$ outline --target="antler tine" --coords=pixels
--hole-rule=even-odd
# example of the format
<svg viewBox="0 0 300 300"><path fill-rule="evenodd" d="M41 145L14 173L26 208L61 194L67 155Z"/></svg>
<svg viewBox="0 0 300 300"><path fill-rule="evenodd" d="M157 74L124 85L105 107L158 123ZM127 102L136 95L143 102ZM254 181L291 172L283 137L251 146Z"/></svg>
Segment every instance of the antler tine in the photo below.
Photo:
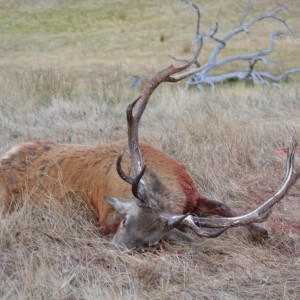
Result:
<svg viewBox="0 0 300 300"><path fill-rule="evenodd" d="M161 215L161 216L166 222L166 226L170 229L176 228L178 226L183 225L189 228L193 231L199 236L209 238L214 238L219 236L227 230L229 228L223 228L218 230L212 231L208 231L202 228L197 226L194 221L192 215L188 214L184 214L186 215Z"/></svg>
<svg viewBox="0 0 300 300"><path fill-rule="evenodd" d="M215 238L219 236L225 232L229 227L222 228L218 230L212 231L208 231L196 225L193 219L192 215L190 215L182 221L182 224L187 227L189 228L199 236L209 238Z"/></svg>
<svg viewBox="0 0 300 300"><path fill-rule="evenodd" d="M146 166L141 169L142 164L140 158L140 153L139 147L134 146L138 144L138 139L137 132L139 119L135 118L132 112L135 105L138 101L140 97L129 105L127 109L128 136L129 142L130 152L132 156L132 160L141 163L133 164L134 170L136 177L132 177L126 174L123 170L121 165L122 161L125 151L123 150L117 159L116 166L118 174L124 181L132 185L133 193L139 200L141 195L137 196L138 194L138 187L140 180L145 172Z"/></svg>
<svg viewBox="0 0 300 300"><path fill-rule="evenodd" d="M135 179L125 174L121 168L122 154L117 161L117 170L120 177L127 182L133 185L133 181L135 181L133 188L132 186L134 196L141 200L141 205L146 207L150 206L146 183L144 176L145 171L143 167L142 162L139 144L138 131L139 123L142 115L147 105L149 99L153 92L160 83L165 82L175 82L183 79L192 74L190 73L181 78L172 77L172 75L180 72L186 69L193 64L196 58L178 67L170 66L156 73L146 86L141 96L140 96L128 106L127 111L128 137L128 142ZM198 67L196 71L200 71Z"/></svg>
<svg viewBox="0 0 300 300"><path fill-rule="evenodd" d="M123 150L119 156L116 163L116 166L118 174L124 181L132 185L134 181L134 178L126 174L122 169L121 164L125 151Z"/></svg>
<svg viewBox="0 0 300 300"><path fill-rule="evenodd" d="M132 192L135 197L141 200L142 204L147 203L148 199L147 191L145 189L146 187L143 183L140 187L140 181L143 176L146 169L146 165L145 165L142 170L134 180L132 184Z"/></svg>
<svg viewBox="0 0 300 300"><path fill-rule="evenodd" d="M134 195L141 200L141 205L150 207L149 199L147 192L146 182L143 175L144 175L138 137L138 130L139 122L150 97L159 84L163 82L177 82L186 78L200 71L208 65L206 65L181 73L197 61L200 51L201 50L195 52L194 58L188 62L178 67L171 65L157 72L153 77L146 85L141 95L133 102L128 106L127 111L128 137L128 142L134 174L135 177L140 179L133 188ZM135 179L125 174L121 168L122 154L117 161L117 170L120 177L131 185ZM182 73L175 76L171 75ZM135 113L133 111L136 106Z"/></svg>
<svg viewBox="0 0 300 300"><path fill-rule="evenodd" d="M269 217L272 207L282 199L295 182L299 176L299 172L294 170L294 163L295 151L297 143L291 139L287 156L286 170L286 174L284 179L282 183L275 193L261 205L256 209L247 214L235 217L221 218L212 218L196 217L192 217L196 224L204 227L219 228L241 226L247 225L252 223L256 223L263 222ZM183 223L186 221L184 219Z"/></svg>
<svg viewBox="0 0 300 300"><path fill-rule="evenodd" d="M146 167L142 165L142 161L140 151L138 136L138 127L142 112L140 114L139 110L134 116L133 109L142 96L140 96L132 103L128 106L127 111L128 138L129 149L130 151L133 169L135 178L131 183L132 185L132 191L133 195L141 201L140 205L146 207L150 206L145 179L143 178Z"/></svg>
<svg viewBox="0 0 300 300"><path fill-rule="evenodd" d="M184 215L167 215L162 217L166 219L166 225L171 228L182 225L191 229L198 235L204 237L217 237L231 227L242 226L254 223L264 222L269 216L271 212L271 208L284 197L284 196L292 186L300 174L294 170L294 157L297 144L292 138L289 144L289 148L287 156L286 169L285 177L281 185L278 189L277 192L256 209L247 214L235 217L199 217L188 214ZM200 227L213 228L223 228L219 230L210 232Z"/></svg>
<svg viewBox="0 0 300 300"><path fill-rule="evenodd" d="M131 158L135 177L139 175L142 170L142 163L139 144L138 133L138 128L140 119L143 112L138 111L137 115L133 115L133 109L137 103L142 97L143 96L140 96L133 102L128 106L126 114L127 115L128 137L129 151L130 149Z"/></svg>
<svg viewBox="0 0 300 300"><path fill-rule="evenodd" d="M286 180L290 170L290 168L293 168L294 166L294 157L297 145L296 141L291 137L290 137L288 149L286 163L286 173L284 179L285 180Z"/></svg>

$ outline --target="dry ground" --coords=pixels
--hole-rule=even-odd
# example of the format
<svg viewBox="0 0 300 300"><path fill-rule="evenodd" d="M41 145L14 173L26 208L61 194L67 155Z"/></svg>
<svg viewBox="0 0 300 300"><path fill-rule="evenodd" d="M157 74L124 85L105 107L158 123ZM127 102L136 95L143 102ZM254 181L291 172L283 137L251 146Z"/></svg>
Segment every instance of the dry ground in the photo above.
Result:
<svg viewBox="0 0 300 300"><path fill-rule="evenodd" d="M126 138L125 110L128 103L139 93L128 89L129 77L135 74L145 76L170 62L166 55L170 53L189 56L189 42L193 26L190 13L175 1L166 1L158 6L159 1L113 1L15 1L1 1L0 20L0 153L21 142L36 139L47 139L63 142L91 144L104 143ZM214 240L200 239L193 245L162 245L160 250L137 254L114 252L109 247L110 237L99 237L96 216L77 199L66 199L63 204L53 200L50 190L43 206L34 207L25 196L25 205L10 215L0 217L0 299L299 299L300 295L300 203L300 183L297 181L292 194L274 208L272 216L264 225L270 231L270 239L262 244L249 240L245 229L233 229L223 236ZM222 200L242 213L259 204L264 196L279 184L284 172L284 156L273 155L275 150L286 146L289 136L294 136L300 143L300 100L299 77L277 88L251 87L243 84L232 86L219 86L216 93L188 91L181 86L162 86L155 92L143 117L140 130L142 139L163 150L187 166L198 187L210 197ZM233 1L204 1L206 25L219 16L231 26L236 20L234 16L243 11L243 2L233 6ZM275 66L274 72L299 66L299 41L285 40L276 57L286 59L280 66ZM284 1L291 6L290 23L300 32L297 1ZM260 30L248 42L268 41ZM251 46L237 40L234 46L241 49ZM257 10L265 9L269 2L259 1ZM273 25L264 24L264 30L270 29ZM300 159L298 155L295 161L300 168Z"/></svg>

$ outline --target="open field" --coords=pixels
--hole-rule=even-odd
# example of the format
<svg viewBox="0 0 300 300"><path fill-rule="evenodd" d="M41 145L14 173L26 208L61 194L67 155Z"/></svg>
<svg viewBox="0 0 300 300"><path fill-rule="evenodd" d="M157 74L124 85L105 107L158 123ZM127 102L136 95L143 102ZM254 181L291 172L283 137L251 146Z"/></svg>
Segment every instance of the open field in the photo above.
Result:
<svg viewBox="0 0 300 300"><path fill-rule="evenodd" d="M15 1L0 1L0 155L12 146L28 140L46 139L70 143L95 144L110 142L126 138L125 109L139 92L128 89L129 78L136 73L144 78L158 69L169 64L168 54L191 57L190 41L194 31L193 14L177 1L68 1ZM244 228L233 229L218 239L198 239L194 245L162 245L160 249L137 254L120 253L110 250L110 237L100 237L96 215L81 204L80 199L67 199L62 203L54 200L50 192L44 197L45 204L35 208L28 200L21 209L0 219L0 299L292 299L297 300L300 296L300 180L292 188L293 193L276 206L271 217L263 226L269 230L270 240L260 243L250 240ZM183 85L163 85L155 92L143 117L140 129L141 139L164 151L186 166L199 188L211 198L222 200L242 213L258 205L280 182L284 173L285 156L273 154L275 150L286 147L289 136L294 136L300 144L300 99L299 74L288 82L279 87L253 87L242 84L218 86L215 94L205 91L185 90ZM206 27L217 18L226 30L236 23L245 8L244 2L224 1L203 1L204 13L203 21ZM300 66L299 41L288 38L278 42L278 51L271 57L285 61L272 67L272 73ZM262 25L267 34L257 28L246 43L236 39L228 51L246 51L251 46L268 45L268 32L274 30L272 22ZM291 8L287 16L290 24L300 35L299 5L296 1L283 1ZM256 12L265 11L271 1L256 1ZM300 168L300 155L295 161Z"/></svg>

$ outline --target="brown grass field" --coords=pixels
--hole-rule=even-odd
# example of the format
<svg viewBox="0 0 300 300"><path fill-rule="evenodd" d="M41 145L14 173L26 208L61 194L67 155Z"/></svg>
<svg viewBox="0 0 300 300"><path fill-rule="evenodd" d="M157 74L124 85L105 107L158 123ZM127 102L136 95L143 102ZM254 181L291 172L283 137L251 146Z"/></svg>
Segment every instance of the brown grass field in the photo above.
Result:
<svg viewBox="0 0 300 300"><path fill-rule="evenodd" d="M127 106L140 92L128 89L130 76L138 74L144 78L172 62L167 54L192 57L190 41L194 33L195 20L193 12L176 0L158 1L50 0L0 1L0 155L13 146L28 140L45 139L68 143L99 144L126 138L125 110ZM288 196L273 209L273 215L262 225L269 230L270 238L266 241L259 243L249 239L244 228L232 229L217 239L199 239L193 244L161 245L160 249L135 254L113 251L110 247L111 237L100 237L96 215L81 203L80 199L67 199L63 202L55 201L50 192L41 199L43 205L33 206L28 195L24 195L24 205L10 215L0 215L0 299L259 299L300 299L300 180ZM218 86L214 95L208 91L186 90L183 84L160 86L153 96L143 117L140 128L141 139L164 151L186 166L199 188L210 197L223 201L241 213L256 207L280 182L284 174L285 156L273 154L275 150L285 148L291 135L300 143L300 76L295 74L288 82L276 87L248 86L243 83ZM220 24L220 34L236 25L246 6L246 1L202 1L204 29L217 19ZM273 22L264 22L256 27L250 35L234 39L225 53L253 51L268 46L268 34L279 26ZM274 74L300 66L299 40L288 38L277 42L278 47L272 57L281 62L268 68ZM300 35L299 1L281 1L291 9L285 15L291 26ZM274 7L273 1L255 1L253 16ZM214 43L209 43L200 60L204 62ZM300 169L300 157L298 153L296 164Z"/></svg>

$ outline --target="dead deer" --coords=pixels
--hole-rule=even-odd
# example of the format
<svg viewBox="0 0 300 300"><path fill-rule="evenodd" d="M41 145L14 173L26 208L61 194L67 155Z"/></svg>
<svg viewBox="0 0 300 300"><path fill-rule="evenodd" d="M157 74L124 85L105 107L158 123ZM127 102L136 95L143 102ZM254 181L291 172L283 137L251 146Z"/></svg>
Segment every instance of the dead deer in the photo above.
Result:
<svg viewBox="0 0 300 300"><path fill-rule="evenodd" d="M189 228L201 237L217 237L230 227L241 226L246 226L255 237L266 237L268 231L252 223L264 221L269 215L270 211L274 204L281 200L299 175L294 169L294 158L296 143L292 141L287 155L286 174L283 182L275 194L256 209L247 214L239 216L222 202L211 200L198 191L191 177L183 166L164 153L144 143L139 144L138 131L139 122L151 95L158 85L163 82L176 82L196 72L200 68L187 71L185 70L192 65L192 61L178 67L170 66L156 73L146 86L141 96L128 106L127 112L128 134L128 142L122 141L100 146L92 146L61 144L47 141L35 141L22 144L13 148L1 157L0 164L0 196L6 211L11 211L21 195L25 191L30 194L32 201L41 201L43 193L51 192L54 198L61 199L69 192L76 193L95 208L98 213L100 227L103 234L115 233L113 242L120 247L138 250L157 244L160 240L193 241L191 237L179 229ZM123 152L129 146L130 155ZM63 181L63 189L59 183ZM217 215L214 217L206 217L210 215ZM208 230L204 228L218 228Z"/></svg>

